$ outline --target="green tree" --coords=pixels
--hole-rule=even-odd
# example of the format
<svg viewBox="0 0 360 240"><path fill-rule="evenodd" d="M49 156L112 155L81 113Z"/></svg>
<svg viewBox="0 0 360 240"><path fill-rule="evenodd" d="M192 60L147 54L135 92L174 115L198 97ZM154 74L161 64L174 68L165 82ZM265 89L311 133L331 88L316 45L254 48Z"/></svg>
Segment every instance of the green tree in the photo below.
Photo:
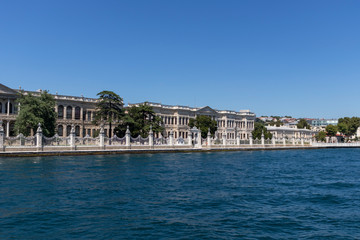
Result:
<svg viewBox="0 0 360 240"><path fill-rule="evenodd" d="M350 117L343 117L345 118L340 118L338 121L338 126L340 125L339 129L341 133L342 133L348 136L351 136L355 134L358 128L359 126L360 128L360 118L356 117L348 118Z"/></svg>
<svg viewBox="0 0 360 240"><path fill-rule="evenodd" d="M36 132L38 123L41 123L43 132L44 135L48 137L55 135L56 123L55 101L52 95L49 94L48 91L43 91L39 96L35 96L31 94L26 94L20 93L20 96L17 101L20 105L20 110L15 122L15 126L14 127L16 132L24 134L26 136Z"/></svg>
<svg viewBox="0 0 360 240"><path fill-rule="evenodd" d="M300 119L297 125L297 128L302 129L310 129L311 127L309 123L304 119Z"/></svg>
<svg viewBox="0 0 360 240"><path fill-rule="evenodd" d="M206 138L208 133L209 128L212 136L213 137L217 129L217 123L214 119L213 121L210 116L200 115L199 115L194 119L190 119L189 122L188 126L191 128L196 127L201 131L201 134L202 138Z"/></svg>
<svg viewBox="0 0 360 240"><path fill-rule="evenodd" d="M140 135L145 138L147 137L150 130L150 125L154 133L164 132L164 128L160 125L162 125L162 121L160 117L155 115L153 108L146 103L137 106L133 106L127 109L125 116L122 119L121 123L115 128L115 132L117 136L122 137L125 135L126 130L128 125L132 136L136 137Z"/></svg>
<svg viewBox="0 0 360 240"><path fill-rule="evenodd" d="M96 105L96 110L94 116L94 123L97 124L101 123L106 122L109 124L109 128L108 137L112 137L112 124L113 124L115 120L117 120L121 119L124 114L123 109L123 100L120 96L115 93L111 91L102 91L97 94L99 97L98 101Z"/></svg>
<svg viewBox="0 0 360 240"><path fill-rule="evenodd" d="M320 131L319 133L315 135L316 140L319 141L325 142L326 134L326 132L324 131Z"/></svg>
<svg viewBox="0 0 360 240"><path fill-rule="evenodd" d="M332 125L328 125L325 130L326 130L328 136L336 136L336 135L338 131L338 130L337 126Z"/></svg>
<svg viewBox="0 0 360 240"><path fill-rule="evenodd" d="M264 138L267 139L272 139L272 134L268 131L267 130L264 124L264 123L255 120L254 129L252 132L253 139L260 139L262 134L264 134Z"/></svg>

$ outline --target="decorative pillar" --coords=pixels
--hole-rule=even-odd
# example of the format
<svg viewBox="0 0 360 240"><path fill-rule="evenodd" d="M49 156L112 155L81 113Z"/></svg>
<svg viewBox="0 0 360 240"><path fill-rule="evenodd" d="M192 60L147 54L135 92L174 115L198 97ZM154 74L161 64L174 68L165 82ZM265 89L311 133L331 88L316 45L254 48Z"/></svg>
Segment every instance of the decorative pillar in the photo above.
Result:
<svg viewBox="0 0 360 240"><path fill-rule="evenodd" d="M272 137L272 144L275 145L276 145L276 140L274 134Z"/></svg>
<svg viewBox="0 0 360 240"><path fill-rule="evenodd" d="M261 138L261 145L265 145L265 142L264 133L262 133Z"/></svg>
<svg viewBox="0 0 360 240"><path fill-rule="evenodd" d="M210 128L208 129L207 138L207 146L210 147L211 147L211 137Z"/></svg>
<svg viewBox="0 0 360 240"><path fill-rule="evenodd" d="M75 150L75 128L74 123L71 128L70 134L69 138L70 136L70 144L71 150Z"/></svg>
<svg viewBox="0 0 360 240"><path fill-rule="evenodd" d="M10 113L10 99L8 99L7 104L7 115L11 114Z"/></svg>
<svg viewBox="0 0 360 240"><path fill-rule="evenodd" d="M197 134L197 146L198 148L202 148L201 140L202 141L201 135L201 131L199 130Z"/></svg>
<svg viewBox="0 0 360 240"><path fill-rule="evenodd" d="M153 148L154 144L154 139L152 127L150 124L149 139L149 144L150 148Z"/></svg>
<svg viewBox="0 0 360 240"><path fill-rule="evenodd" d="M249 137L249 144L252 145L253 145L253 139L252 132L250 132Z"/></svg>
<svg viewBox="0 0 360 240"><path fill-rule="evenodd" d="M304 134L300 133L301 143L302 147L304 144Z"/></svg>
<svg viewBox="0 0 360 240"><path fill-rule="evenodd" d="M309 144L312 145L313 144L312 140L312 136L310 136L309 140Z"/></svg>
<svg viewBox="0 0 360 240"><path fill-rule="evenodd" d="M43 144L42 140L43 136L41 125L41 123L38 123L38 126L36 134L36 142L37 150L40 151L42 150Z"/></svg>
<svg viewBox="0 0 360 240"><path fill-rule="evenodd" d="M72 120L75 120L75 107L72 107Z"/></svg>
<svg viewBox="0 0 360 240"><path fill-rule="evenodd" d="M128 147L130 147L131 143L130 145L130 136L131 138L129 127L128 125L127 128L125 135L126 145Z"/></svg>
<svg viewBox="0 0 360 240"><path fill-rule="evenodd" d="M292 138L292 144L295 145L295 133L294 136Z"/></svg>
<svg viewBox="0 0 360 240"><path fill-rule="evenodd" d="M2 125L2 121L0 119L0 151L4 151L5 150L4 145L4 129Z"/></svg>
<svg viewBox="0 0 360 240"><path fill-rule="evenodd" d="M236 143L239 147L240 143L240 133L237 132L236 135Z"/></svg>
<svg viewBox="0 0 360 240"><path fill-rule="evenodd" d="M99 144L100 148L104 148L105 144L105 135L104 126L102 123L100 127L99 138Z"/></svg>
<svg viewBox="0 0 360 240"><path fill-rule="evenodd" d="M192 133L190 130L188 133L188 145L191 146L192 146Z"/></svg>
<svg viewBox="0 0 360 240"><path fill-rule="evenodd" d="M6 137L9 137L10 131L10 121L8 120L6 124Z"/></svg>
<svg viewBox="0 0 360 240"><path fill-rule="evenodd" d="M169 139L169 145L172 146L174 145L174 133L172 129L170 130Z"/></svg>
<svg viewBox="0 0 360 240"><path fill-rule="evenodd" d="M283 145L286 145L286 139L285 132L283 132Z"/></svg>
<svg viewBox="0 0 360 240"><path fill-rule="evenodd" d="M226 139L227 135L226 130L224 133L223 131L222 138L223 146L226 146L227 144Z"/></svg>

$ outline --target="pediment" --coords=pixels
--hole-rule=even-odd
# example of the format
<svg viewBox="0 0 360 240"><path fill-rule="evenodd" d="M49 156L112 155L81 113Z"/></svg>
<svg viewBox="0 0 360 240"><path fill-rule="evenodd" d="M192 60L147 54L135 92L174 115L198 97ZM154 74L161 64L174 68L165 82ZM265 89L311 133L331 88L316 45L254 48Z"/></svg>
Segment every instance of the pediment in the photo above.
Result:
<svg viewBox="0 0 360 240"><path fill-rule="evenodd" d="M6 94L13 95L18 93L14 90L2 84L0 84L0 94Z"/></svg>
<svg viewBox="0 0 360 240"><path fill-rule="evenodd" d="M217 113L217 111L213 109L208 106L201 108L197 110L197 114L213 115L216 115Z"/></svg>

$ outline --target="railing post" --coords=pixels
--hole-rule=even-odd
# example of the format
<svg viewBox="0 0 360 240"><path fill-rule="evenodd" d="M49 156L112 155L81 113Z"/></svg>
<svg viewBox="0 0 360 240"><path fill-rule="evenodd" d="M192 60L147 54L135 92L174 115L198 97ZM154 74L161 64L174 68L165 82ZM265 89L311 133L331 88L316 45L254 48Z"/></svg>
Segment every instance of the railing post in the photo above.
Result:
<svg viewBox="0 0 360 240"><path fill-rule="evenodd" d="M304 143L304 138L303 134L300 135L301 139L301 144L303 147Z"/></svg>
<svg viewBox="0 0 360 240"><path fill-rule="evenodd" d="M5 150L4 145L4 129L2 125L2 121L0 121L0 151L4 151Z"/></svg>
<svg viewBox="0 0 360 240"><path fill-rule="evenodd" d="M74 123L71 128L70 135L70 144L71 150L75 150L75 128Z"/></svg>
<svg viewBox="0 0 360 240"><path fill-rule="evenodd" d="M202 142L201 144L202 139L201 135L201 131L199 130L197 134L197 146L198 148L202 148Z"/></svg>
<svg viewBox="0 0 360 240"><path fill-rule="evenodd" d="M129 127L128 125L127 128L125 135L126 145L126 147L130 147L131 146L130 141L130 136L131 138Z"/></svg>
<svg viewBox="0 0 360 240"><path fill-rule="evenodd" d="M250 132L249 137L249 144L252 145L253 145L253 137L252 132Z"/></svg>
<svg viewBox="0 0 360 240"><path fill-rule="evenodd" d="M43 142L42 141L43 135L41 125L41 123L38 123L38 126L36 134L37 143L36 147L37 145L37 150L40 151L42 151L43 146Z"/></svg>
<svg viewBox="0 0 360 240"><path fill-rule="evenodd" d="M223 144L221 145L226 146L227 144L226 138L227 136L226 132L223 132L222 136L222 140Z"/></svg>
<svg viewBox="0 0 360 240"><path fill-rule="evenodd" d="M172 146L174 145L174 134L172 129L170 130L169 139L169 145Z"/></svg>
<svg viewBox="0 0 360 240"><path fill-rule="evenodd" d="M262 133L261 138L261 145L265 145L265 142L264 133Z"/></svg>
<svg viewBox="0 0 360 240"><path fill-rule="evenodd" d="M24 146L25 144L25 139L23 134L21 133L19 134L20 142L20 146Z"/></svg>
<svg viewBox="0 0 360 240"><path fill-rule="evenodd" d="M101 149L102 147L102 150L105 146L105 136L104 125L102 125L100 126L99 139L99 145Z"/></svg>
<svg viewBox="0 0 360 240"><path fill-rule="evenodd" d="M211 137L210 128L208 129L207 138L207 145L210 149L211 145Z"/></svg>
<svg viewBox="0 0 360 240"><path fill-rule="evenodd" d="M237 133L236 138L236 142L237 146L240 146L240 133Z"/></svg>
<svg viewBox="0 0 360 240"><path fill-rule="evenodd" d="M153 148L154 144L154 138L153 133L152 126L150 126L149 137L149 147L152 148Z"/></svg>
<svg viewBox="0 0 360 240"><path fill-rule="evenodd" d="M283 135L283 145L286 145L286 138L285 133L284 131L282 137Z"/></svg>

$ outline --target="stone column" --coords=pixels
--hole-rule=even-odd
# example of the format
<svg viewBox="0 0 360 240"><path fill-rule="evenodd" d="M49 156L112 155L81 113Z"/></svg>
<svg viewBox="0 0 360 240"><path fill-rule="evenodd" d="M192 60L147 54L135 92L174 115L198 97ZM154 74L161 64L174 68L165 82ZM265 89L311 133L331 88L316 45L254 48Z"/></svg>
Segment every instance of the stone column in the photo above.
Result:
<svg viewBox="0 0 360 240"><path fill-rule="evenodd" d="M66 115L67 111L66 112L67 106L63 105L63 119L66 119ZM65 135L64 134L64 136L65 136Z"/></svg>
<svg viewBox="0 0 360 240"><path fill-rule="evenodd" d="M75 128L74 123L71 128L70 134L69 138L70 136L70 144L71 150L75 150Z"/></svg>
<svg viewBox="0 0 360 240"><path fill-rule="evenodd" d="M272 144L275 145L276 145L276 140L274 135L273 134L272 140Z"/></svg>
<svg viewBox="0 0 360 240"><path fill-rule="evenodd" d="M309 139L309 144L312 145L313 144L311 135Z"/></svg>
<svg viewBox="0 0 360 240"><path fill-rule="evenodd" d="M265 142L264 133L262 133L261 138L261 145L265 145Z"/></svg>
<svg viewBox="0 0 360 240"><path fill-rule="evenodd" d="M10 113L10 99L8 99L7 104L7 115L11 114Z"/></svg>
<svg viewBox="0 0 360 240"><path fill-rule="evenodd" d="M238 132L236 132L236 143L239 147L240 143L240 133Z"/></svg>
<svg viewBox="0 0 360 240"><path fill-rule="evenodd" d="M223 132L222 136L222 140L223 146L226 146L228 144L226 142L227 138L226 140L227 135L226 131L224 132Z"/></svg>
<svg viewBox="0 0 360 240"><path fill-rule="evenodd" d="M211 137L210 128L208 129L207 138L207 146L210 147L211 147Z"/></svg>
<svg viewBox="0 0 360 240"><path fill-rule="evenodd" d="M128 125L127 128L125 135L126 145L128 147L129 147L131 146L130 139L131 141L130 136L131 138L129 127Z"/></svg>
<svg viewBox="0 0 360 240"><path fill-rule="evenodd" d="M10 131L10 121L8 120L6 124L6 137L9 137Z"/></svg>
<svg viewBox="0 0 360 240"><path fill-rule="evenodd" d="M153 133L152 126L150 126L149 137L149 144L150 148L153 148L154 144L154 137Z"/></svg>
<svg viewBox="0 0 360 240"><path fill-rule="evenodd" d="M283 132L283 145L286 145L286 139L285 132Z"/></svg>
<svg viewBox="0 0 360 240"><path fill-rule="evenodd" d="M301 141L301 145L304 145L304 134L300 134Z"/></svg>
<svg viewBox="0 0 360 240"><path fill-rule="evenodd" d="M4 145L4 130L2 125L2 121L0 119L0 151L4 151L5 150Z"/></svg>
<svg viewBox="0 0 360 240"><path fill-rule="evenodd" d="M105 145L105 136L104 125L102 125L100 126L99 139L99 144L100 148L101 148L103 149Z"/></svg>
<svg viewBox="0 0 360 240"><path fill-rule="evenodd" d="M174 134L172 129L170 130L169 139L169 145L172 146L174 145Z"/></svg>
<svg viewBox="0 0 360 240"><path fill-rule="evenodd" d="M188 133L188 145L191 146L192 146L192 134L190 130Z"/></svg>
<svg viewBox="0 0 360 240"><path fill-rule="evenodd" d="M253 145L253 139L252 132L250 132L249 137L249 144L252 145Z"/></svg>
<svg viewBox="0 0 360 240"><path fill-rule="evenodd" d="M199 132L197 134L197 146L198 148L202 148L201 139L202 141L201 136L201 132L199 129Z"/></svg>
<svg viewBox="0 0 360 240"><path fill-rule="evenodd" d="M292 144L295 145L295 136L293 136L292 139Z"/></svg>
<svg viewBox="0 0 360 240"><path fill-rule="evenodd" d="M36 134L36 143L37 149L38 151L42 151L43 146L43 142L42 141L43 135L41 125L42 124L38 123L38 126Z"/></svg>
<svg viewBox="0 0 360 240"><path fill-rule="evenodd" d="M75 107L72 107L72 120L75 120Z"/></svg>

